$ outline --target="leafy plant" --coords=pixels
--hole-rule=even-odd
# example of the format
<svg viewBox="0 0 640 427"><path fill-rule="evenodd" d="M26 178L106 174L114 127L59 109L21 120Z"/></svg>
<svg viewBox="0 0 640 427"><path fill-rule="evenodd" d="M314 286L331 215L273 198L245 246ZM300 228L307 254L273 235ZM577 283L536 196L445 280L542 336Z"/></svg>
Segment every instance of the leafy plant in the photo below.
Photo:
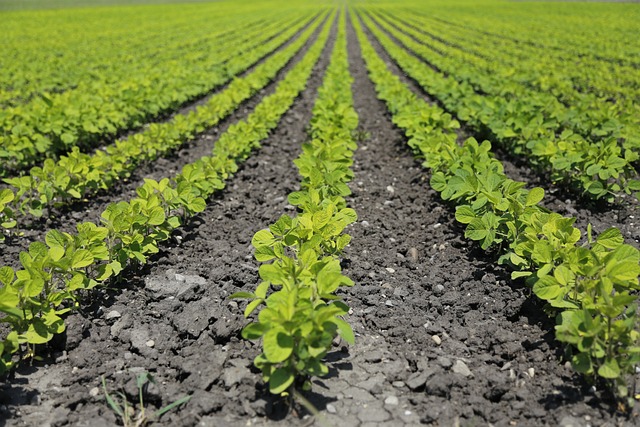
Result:
<svg viewBox="0 0 640 427"><path fill-rule="evenodd" d="M353 330L342 318L350 311L335 293L342 286L353 286L353 282L342 274L338 257L351 238L343 233L346 226L356 221L356 212L347 207L344 198L350 191L346 184L354 176L349 168L355 144L353 138L357 124L357 116L353 109L346 51L345 18L344 12L340 17L336 44L314 107L310 128L311 141L303 145L303 153L294 161L302 177L301 190L290 194L287 200L301 211L295 218L284 215L267 229L257 231L252 240L256 259L264 264L259 267L259 274L262 280L254 292L237 292L230 297L250 299L244 313L247 318L260 307L257 319L242 330L243 338L251 340L262 339L262 352L253 362L260 369L271 393L296 396L305 405L309 405L296 391L296 386L301 385L303 390L311 389L310 377L327 375L329 369L322 361L331 347L335 336L340 335L347 343L354 344Z"/></svg>
<svg viewBox="0 0 640 427"><path fill-rule="evenodd" d="M104 376L101 377L104 395L107 402L111 408L121 419L125 427L143 427L157 420L166 413L186 403L190 400L191 396L186 396L150 414L144 404L144 397L148 384L156 384L154 377L148 372L144 372L137 375L136 380L138 392L138 407L136 411L135 404L129 403L125 394L121 392L118 393L119 399L114 397L108 392Z"/></svg>
<svg viewBox="0 0 640 427"><path fill-rule="evenodd" d="M588 134L577 120L575 110L562 105L555 97L547 93L508 85L507 78L496 76L491 62L492 71L485 74L469 65L467 60L460 62L443 55L404 33L416 34L413 30L392 25L388 20L380 18L374 19L369 11L360 14L368 29L403 70L469 126L483 133L489 132L508 149L545 171L550 171L553 182L566 183L568 189L580 188L584 196L612 201L622 193L639 195L640 184L634 164L640 157L637 143L632 137L629 143L617 141L623 136L616 125L612 125L607 112L603 126L611 131L594 131L586 137L580 133ZM593 102L589 103L583 110L592 109ZM429 61L431 68L417 57Z"/></svg>

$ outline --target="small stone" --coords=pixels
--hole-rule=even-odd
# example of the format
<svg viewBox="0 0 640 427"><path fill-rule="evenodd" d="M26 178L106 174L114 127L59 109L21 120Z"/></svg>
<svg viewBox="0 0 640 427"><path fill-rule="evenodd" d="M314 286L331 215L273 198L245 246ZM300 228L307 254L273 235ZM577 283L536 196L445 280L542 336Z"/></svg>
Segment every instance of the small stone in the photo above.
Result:
<svg viewBox="0 0 640 427"><path fill-rule="evenodd" d="M413 262L417 262L419 258L419 254L417 249L414 246L407 251L407 257Z"/></svg>
<svg viewBox="0 0 640 427"><path fill-rule="evenodd" d="M566 416L561 419L559 426L564 427L581 427L584 425L583 424L582 420L576 418L571 416Z"/></svg>
<svg viewBox="0 0 640 427"><path fill-rule="evenodd" d="M432 228L436 229L440 227L443 224L439 223L436 223L432 225Z"/></svg>
<svg viewBox="0 0 640 427"><path fill-rule="evenodd" d="M397 388L401 388L405 387L405 383L402 381L394 381L392 384L393 387Z"/></svg>
<svg viewBox="0 0 640 427"><path fill-rule="evenodd" d="M395 273L395 269L388 267L384 269L386 270L386 271L390 273Z"/></svg>
<svg viewBox="0 0 640 427"><path fill-rule="evenodd" d="M121 317L121 313L115 310L112 310L108 312L105 317L107 320L119 318Z"/></svg>
<svg viewBox="0 0 640 427"><path fill-rule="evenodd" d="M393 194L395 192L394 188L390 185L386 187L386 189L389 193Z"/></svg>
<svg viewBox="0 0 640 427"><path fill-rule="evenodd" d="M532 367L527 370L527 374L528 374L530 378L533 378L535 374L535 369Z"/></svg>
<svg viewBox="0 0 640 427"><path fill-rule="evenodd" d="M499 369L502 371L504 371L510 368L511 368L512 365L511 362L507 362Z"/></svg>
<svg viewBox="0 0 640 427"><path fill-rule="evenodd" d="M384 402L386 405L395 406L399 404L399 399L395 396L391 395L386 398Z"/></svg>
<svg viewBox="0 0 640 427"><path fill-rule="evenodd" d="M393 305L394 305L392 301L388 300L386 300L385 303L386 306L393 307Z"/></svg>
<svg viewBox="0 0 640 427"><path fill-rule="evenodd" d="M99 395L100 391L101 390L97 387L93 387L89 392L90 396L95 397Z"/></svg>
<svg viewBox="0 0 640 427"><path fill-rule="evenodd" d="M442 342L441 338L437 335L434 335L431 337L435 344L439 346Z"/></svg>
<svg viewBox="0 0 640 427"><path fill-rule="evenodd" d="M444 293L445 289L445 287L441 284L437 284L433 289L434 293L438 295Z"/></svg>
<svg viewBox="0 0 640 427"><path fill-rule="evenodd" d="M329 404L326 405L326 409L329 413L333 414L337 413L337 411L334 405L329 403Z"/></svg>
<svg viewBox="0 0 640 427"><path fill-rule="evenodd" d="M361 225L365 227L368 227L370 225L368 221L364 220L362 222L361 220Z"/></svg>
<svg viewBox="0 0 640 427"><path fill-rule="evenodd" d="M123 356L125 360L129 360L132 359L133 355L132 353L127 351L128 352L125 352Z"/></svg>
<svg viewBox="0 0 640 427"><path fill-rule="evenodd" d="M468 377L473 375L469 368L468 367L464 362L460 360L456 360L452 368L452 371L465 377Z"/></svg>
<svg viewBox="0 0 640 427"><path fill-rule="evenodd" d="M428 378L428 373L422 372L418 372L414 374L407 380L406 385L412 390L416 390L423 386L426 382Z"/></svg>
<svg viewBox="0 0 640 427"><path fill-rule="evenodd" d="M239 366L241 367L230 366L224 370L223 379L224 383L227 388L231 388L233 385L238 384L251 373L246 367Z"/></svg>
<svg viewBox="0 0 640 427"><path fill-rule="evenodd" d="M154 340L148 340L145 344L147 347L152 348L153 348L155 344Z"/></svg>

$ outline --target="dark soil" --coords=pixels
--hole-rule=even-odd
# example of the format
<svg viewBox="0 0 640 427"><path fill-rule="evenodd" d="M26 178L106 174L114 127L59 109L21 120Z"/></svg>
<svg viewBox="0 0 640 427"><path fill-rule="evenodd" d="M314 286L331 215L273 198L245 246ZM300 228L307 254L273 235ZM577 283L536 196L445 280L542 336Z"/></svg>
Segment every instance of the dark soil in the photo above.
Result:
<svg viewBox="0 0 640 427"><path fill-rule="evenodd" d="M520 282L510 282L508 273L496 267L495 255L484 253L462 238L463 230L454 220L453 211L428 185L428 175L407 149L402 133L393 126L384 105L378 101L361 57L353 30L349 26L348 37L355 106L360 118L360 130L365 136L355 154L353 194L347 199L360 218L348 231L354 237L344 256L344 270L357 284L341 295L352 309L349 320L356 333L356 345L349 347L338 341L328 357L332 369L327 377L314 380L313 391L305 395L322 413L322 419L312 418L297 404L290 411L286 403L269 395L251 361L260 352L257 344L242 340L238 334L246 322L242 315L244 304L226 298L236 290L252 290L259 281L250 243L253 233L294 209L287 203L286 194L297 189L299 180L292 160L298 156L317 90L330 55L326 49L306 89L259 152L255 153L193 222L181 232L181 242L165 245L162 252L142 270L131 271L111 289L96 292L85 300L81 310L69 316L66 337L53 344L53 354L31 367L23 366L0 385L0 426L112 426L118 420L106 403L101 386L101 375L112 393L123 390L131 403L137 400L135 377L143 371L152 372L158 383L148 388L145 399L150 408L160 408L187 394L193 396L187 404L164 415L157 425L175 426L320 425L347 426L407 426L418 425L469 426L536 426L639 425L637 411L627 417L615 413L600 389L594 389L562 361L563 349L553 340L553 320L545 316L540 305ZM181 151L172 159L157 164L159 176L168 172L186 153Z"/></svg>

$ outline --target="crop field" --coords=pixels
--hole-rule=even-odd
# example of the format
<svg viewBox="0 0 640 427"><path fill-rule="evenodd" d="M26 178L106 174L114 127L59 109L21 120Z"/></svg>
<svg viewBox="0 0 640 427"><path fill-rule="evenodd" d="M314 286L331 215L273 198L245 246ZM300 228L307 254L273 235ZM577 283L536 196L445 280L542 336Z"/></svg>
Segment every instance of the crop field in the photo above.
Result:
<svg viewBox="0 0 640 427"><path fill-rule="evenodd" d="M138 0L134 6L90 0L0 2L0 426L419 426L640 426L640 175L640 4L487 0L198 1L194 3Z"/></svg>

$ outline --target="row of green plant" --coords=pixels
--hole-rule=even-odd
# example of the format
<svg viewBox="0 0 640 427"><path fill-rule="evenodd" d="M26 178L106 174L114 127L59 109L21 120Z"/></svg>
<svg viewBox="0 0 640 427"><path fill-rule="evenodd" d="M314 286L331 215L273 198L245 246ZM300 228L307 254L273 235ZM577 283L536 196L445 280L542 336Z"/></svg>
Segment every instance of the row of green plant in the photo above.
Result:
<svg viewBox="0 0 640 427"><path fill-rule="evenodd" d="M476 53L488 59L494 57L501 63L507 64L520 75L509 75L510 78L518 78L563 97L569 95L569 99L576 94L593 93L603 100L610 98L616 99L614 106L622 99L632 101L640 99L640 90L632 65L621 65L589 55L576 55L573 50L569 56L566 50L545 49L542 45L523 43L519 40L471 29L424 14L414 8L402 10L395 8L385 10L402 16L403 20L422 29L427 29L430 34L439 40L452 46L456 45L463 50Z"/></svg>
<svg viewBox="0 0 640 427"><path fill-rule="evenodd" d="M585 57L633 67L640 65L640 49L638 45L630 42L639 29L637 4L613 4L596 3L576 5L565 3L546 4L522 3L505 4L499 1L473 2L453 8L440 6L448 6L446 0L429 0L417 2L410 1L404 5L410 5L412 9L457 27L473 29L496 38L503 38L513 40L523 45L531 45L546 51L554 51L566 57Z"/></svg>
<svg viewBox="0 0 640 427"><path fill-rule="evenodd" d="M259 15L238 5L231 10L227 5L220 7L213 13L205 10L193 11L181 10L180 14L166 15L161 20L152 18L158 10L147 10L149 20L131 25L131 21L136 19L123 8L111 12L118 16L117 21L110 20L108 14L103 13L99 22L95 21L96 16L92 13L82 17L84 25L82 33L73 29L80 14L70 16L70 20L60 22L56 19L66 12L52 13L34 29L33 21L38 20L37 13L28 13L32 19L24 23L24 16L13 16L11 22L5 25L0 48L0 105L4 107L23 105L42 95L48 97L65 91L86 90L105 84L116 84L143 70L165 70L169 63L185 56L188 61L207 54L207 46L232 37L238 37L255 27L264 26L267 21L285 20L290 14ZM42 30L47 31L46 38L39 35ZM210 23L215 20L217 24L212 30Z"/></svg>
<svg viewBox="0 0 640 427"><path fill-rule="evenodd" d="M84 292L115 278L127 267L146 262L149 256L159 251L159 243L169 238L172 231L183 224L191 216L205 209L207 198L225 186L225 181L277 125L280 119L304 88L328 38L330 26L327 22L319 36L304 56L278 84L274 93L264 98L247 119L231 126L216 142L212 154L185 166L177 176L156 181L148 179L137 190L137 197L128 202L123 201L110 204L101 215L100 225L86 222L77 226L77 234L50 230L44 242L33 242L27 251L20 254L22 269L16 270L6 266L0 268L0 311L5 314L0 321L10 326L10 331L0 344L0 373L4 373L19 361L34 356L36 345L46 343L65 329L63 316L78 305L79 299ZM18 360L14 355L20 352Z"/></svg>
<svg viewBox="0 0 640 427"><path fill-rule="evenodd" d="M480 144L471 137L459 146L456 142L458 122L441 109L420 99L390 71L373 48L356 18L355 25L370 76L375 84L378 97L386 103L396 125L405 132L409 144L424 161L424 165L432 171L431 185L442 197L456 205L456 219L466 226L465 237L479 242L483 250L493 249L500 253L499 263L512 267L514 279L524 277L536 296L547 302L547 309L557 315L556 339L571 346L571 362L576 370L590 376L597 376L607 381L616 395L622 398L628 396L628 380L634 377L640 358L637 306L638 275L640 271L640 250L624 243L620 230L613 228L604 231L594 239L589 227L585 241L580 230L574 227L575 218L564 217L539 206L545 194L542 188L525 189L525 184L506 178L501 163L494 158L488 140Z"/></svg>
<svg viewBox="0 0 640 427"><path fill-rule="evenodd" d="M3 170L0 175L6 175L41 162L46 157L56 157L74 147L84 150L99 141L123 131L141 126L148 120L178 107L193 98L204 94L230 81L235 75L249 67L253 62L245 62L247 52L255 61L260 58L252 54L259 50L265 55L271 51L263 48L268 44L273 51L274 39L282 43L283 22L275 22L250 29L240 36L227 38L201 47L204 51L194 51L166 64L171 69L141 69L116 84L102 84L87 90L68 91L48 97L42 96L29 104L5 109L0 117L0 157L3 161ZM288 26L299 28L311 19L307 13L304 18L297 16L283 21Z"/></svg>
<svg viewBox="0 0 640 427"><path fill-rule="evenodd" d="M257 260L263 263L259 269L261 281L254 292L240 292L233 294L230 298L246 298L250 301L244 313L247 318L258 308L257 319L243 329L242 336L246 339L255 340L262 339L262 352L253 362L261 371L272 394L295 394L297 384L307 391L311 386L310 377L327 375L328 367L322 362L338 333L347 343L354 344L354 335L350 325L341 318L348 314L349 307L335 294L341 286L353 286L353 281L342 274L338 256L351 239L344 231L346 226L356 221L356 212L347 206L344 197L351 194L347 184L354 176L350 168L356 144L353 138L359 120L353 106L351 87L352 79L348 70L345 27L346 19L343 11L340 15L336 42L325 76L314 105L309 134L310 141L303 145L301 155L294 161L302 178L300 190L288 195L288 201L299 209L295 217L284 214L267 229L260 230L254 236L252 242Z"/></svg>
<svg viewBox="0 0 640 427"><path fill-rule="evenodd" d="M637 79L633 72L633 66L624 66L590 56L573 55L568 59L566 52L548 49L541 56L542 46L523 43L503 37L497 37L444 22L422 15L416 15L415 11L407 13L401 12L402 19L410 25L415 25L419 28L427 28L432 36L451 46L457 46L461 49L488 59L495 57L499 63L511 66L514 73L508 77L523 83L534 84L542 90L549 91L569 102L575 96L590 94L596 95L601 99L612 98L617 101L608 100L611 106L618 106L621 100L632 101L640 96L640 89L637 85Z"/></svg>
<svg viewBox="0 0 640 427"><path fill-rule="evenodd" d="M506 148L540 168L550 172L550 178L554 181L564 183L570 188L578 187L588 196L612 201L623 191L628 194L640 190L640 181L632 164L640 158L638 152L621 146L615 138L611 137L595 142L590 142L567 128L558 135L554 132L560 127L557 117L543 115L542 111L546 103L534 97L508 99L498 96L476 93L470 84L458 81L435 70L394 42L365 14L360 14L366 25L389 54L407 74L417 81L426 91L436 97L446 108L468 124L479 131L489 130ZM391 30L392 35L413 51L423 54L426 48L408 37Z"/></svg>
<svg viewBox="0 0 640 427"><path fill-rule="evenodd" d="M4 180L11 186L0 194L0 224L6 235L9 226L15 226L17 218L26 214L41 216L46 207L57 206L87 197L99 190L110 188L117 180L128 177L135 168L175 149L204 130L214 126L273 79L277 74L305 44L322 20L318 18L291 43L260 64L245 77L235 79L221 92L212 96L206 103L187 113L174 116L170 121L151 125L142 132L134 134L90 155L83 153L76 147L67 155L56 161L47 158L42 167L31 168L30 175ZM296 26L256 50L251 50L228 65L233 72L247 67L294 36L300 29Z"/></svg>
<svg viewBox="0 0 640 427"><path fill-rule="evenodd" d="M466 40L462 46L424 35L425 22L416 19L411 15L399 21L394 14L376 15L376 19L381 19L396 29L416 40L430 50L429 62L461 82L468 82L477 92L499 96L509 99L526 98L536 98L544 116L556 117L560 129L568 129L584 137L588 141L597 141L607 137L622 141L622 147L640 152L640 107L631 100L617 99L613 101L590 92L584 93L575 88L571 79L567 77L567 70L594 69L594 64L584 64L580 67L567 67L565 63L548 57L542 58L529 51L528 60L522 60L515 54L523 49L515 46L502 53L491 44L478 46L478 41ZM603 66L602 73L613 74L601 61L593 61ZM631 90L627 85L626 92ZM554 133L560 133L557 128Z"/></svg>

